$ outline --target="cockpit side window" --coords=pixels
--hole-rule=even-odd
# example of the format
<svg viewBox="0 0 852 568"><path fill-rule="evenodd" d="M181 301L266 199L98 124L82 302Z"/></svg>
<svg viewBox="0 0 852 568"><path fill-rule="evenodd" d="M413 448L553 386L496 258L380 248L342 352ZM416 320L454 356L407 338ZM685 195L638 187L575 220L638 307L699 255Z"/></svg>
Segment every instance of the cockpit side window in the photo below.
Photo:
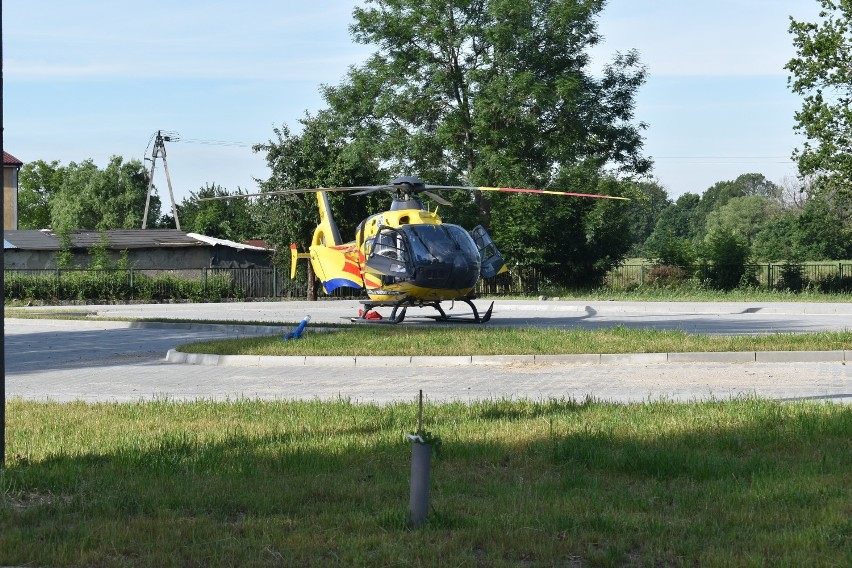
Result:
<svg viewBox="0 0 852 568"><path fill-rule="evenodd" d="M404 236L395 230L387 228L381 228L374 238L368 239L366 248L368 256L379 255L403 262L408 262L408 254Z"/></svg>

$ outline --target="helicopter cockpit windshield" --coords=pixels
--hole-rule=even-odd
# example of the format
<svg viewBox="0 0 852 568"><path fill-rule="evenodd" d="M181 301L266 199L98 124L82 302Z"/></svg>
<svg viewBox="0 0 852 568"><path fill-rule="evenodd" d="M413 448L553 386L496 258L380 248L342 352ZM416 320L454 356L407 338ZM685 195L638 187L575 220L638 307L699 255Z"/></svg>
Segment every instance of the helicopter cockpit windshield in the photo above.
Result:
<svg viewBox="0 0 852 568"><path fill-rule="evenodd" d="M460 226L448 224L431 225L417 224L394 228L382 227L374 238L368 241L367 271L382 275L384 284L406 279L417 285L434 289L464 289L473 287L480 276L481 261L479 252L472 236Z"/></svg>
<svg viewBox="0 0 852 568"><path fill-rule="evenodd" d="M467 231L458 226L449 224L441 224L439 225L409 225L400 228L401 232L406 235L411 251L412 260L416 266L442 263L453 264L476 265L478 269L479 255L475 244Z"/></svg>

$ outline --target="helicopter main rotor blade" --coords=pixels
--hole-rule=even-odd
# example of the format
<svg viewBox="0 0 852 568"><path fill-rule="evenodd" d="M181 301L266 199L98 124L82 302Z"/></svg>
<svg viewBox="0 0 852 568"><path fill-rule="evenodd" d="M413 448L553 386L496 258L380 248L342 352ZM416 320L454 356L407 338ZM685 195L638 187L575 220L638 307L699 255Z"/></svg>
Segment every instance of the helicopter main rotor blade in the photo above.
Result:
<svg viewBox="0 0 852 568"><path fill-rule="evenodd" d="M452 203L436 194L432 192L423 190L422 193L441 205L452 207Z"/></svg>
<svg viewBox="0 0 852 568"><path fill-rule="evenodd" d="M384 186L355 186L353 187L339 187L317 188L310 188L283 190L245 194L199 198L198 201L204 201L223 200L252 197L257 197L281 195L288 195L310 193L314 193L323 191L332 192L359 191L372 189L375 187L386 187Z"/></svg>
<svg viewBox="0 0 852 568"><path fill-rule="evenodd" d="M598 194L593 194L570 192L554 190L549 190L518 188L489 187L481 186L447 186L427 185L426 188L432 190L455 190L478 191L492 191L512 193L521 193L544 194L594 198L620 200L630 201L630 199L623 197Z"/></svg>
<svg viewBox="0 0 852 568"><path fill-rule="evenodd" d="M621 200L630 201L629 198L599 194L593 194L569 192L554 190L542 190L536 189L514 188L486 187L478 187L477 190L482 191L493 191L515 193L523 193L544 194L583 197L605 199Z"/></svg>
<svg viewBox="0 0 852 568"><path fill-rule="evenodd" d="M447 206L451 206L450 202L437 195L434 191L452 190L475 191L492 191L512 193L524 193L557 195L630 201L624 197L550 190L476 186L460 186L426 185L411 193L424 193L439 204ZM411 188L399 185L386 184L382 185L293 189L245 194L199 198L198 201L208 201L281 195L291 195L307 193L314 193L323 191L332 192L354 192L356 196L367 195L379 191L401 191L406 194Z"/></svg>
<svg viewBox="0 0 852 568"><path fill-rule="evenodd" d="M358 196L367 195L379 191L392 191L397 189L396 186L390 185L381 185L377 186L370 186L359 188L359 192L352 194Z"/></svg>

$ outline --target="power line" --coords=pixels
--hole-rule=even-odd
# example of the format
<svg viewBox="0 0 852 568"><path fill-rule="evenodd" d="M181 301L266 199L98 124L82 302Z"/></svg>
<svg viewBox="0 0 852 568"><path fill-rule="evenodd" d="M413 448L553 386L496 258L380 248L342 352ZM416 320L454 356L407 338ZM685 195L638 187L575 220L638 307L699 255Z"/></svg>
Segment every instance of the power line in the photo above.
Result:
<svg viewBox="0 0 852 568"><path fill-rule="evenodd" d="M213 140L188 138L184 138L180 140L185 143L207 145L226 146L239 147L253 147L255 144L237 141Z"/></svg>
<svg viewBox="0 0 852 568"><path fill-rule="evenodd" d="M771 160L779 159L783 160L792 161L789 157L783 156L655 156L654 159L740 159Z"/></svg>
<svg viewBox="0 0 852 568"><path fill-rule="evenodd" d="M780 164L793 165L797 162L788 157L778 156L651 156L654 161L672 160L671 161L683 164L706 164L710 165L715 164Z"/></svg>

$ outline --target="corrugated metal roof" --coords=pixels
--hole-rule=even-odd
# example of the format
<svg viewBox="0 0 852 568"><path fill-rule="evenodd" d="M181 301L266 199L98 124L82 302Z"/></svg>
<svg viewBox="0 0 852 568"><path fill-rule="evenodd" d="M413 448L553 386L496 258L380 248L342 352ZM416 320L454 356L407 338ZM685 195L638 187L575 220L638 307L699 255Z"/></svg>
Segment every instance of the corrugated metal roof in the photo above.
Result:
<svg viewBox="0 0 852 568"><path fill-rule="evenodd" d="M4 232L4 241L12 245L12 248L17 248L27 250L59 250L59 241L53 236L37 230L21 230L15 231L9 230Z"/></svg>
<svg viewBox="0 0 852 568"><path fill-rule="evenodd" d="M186 247L208 247L212 245L191 237L187 233L173 229L148 229L144 230L113 230L101 232L95 231L75 231L70 233L73 248L87 248L100 242L104 233L109 240L109 248L116 250L147 248ZM59 237L52 231L46 230L26 230L24 231L4 231L4 239L15 248L27 250L61 250Z"/></svg>

